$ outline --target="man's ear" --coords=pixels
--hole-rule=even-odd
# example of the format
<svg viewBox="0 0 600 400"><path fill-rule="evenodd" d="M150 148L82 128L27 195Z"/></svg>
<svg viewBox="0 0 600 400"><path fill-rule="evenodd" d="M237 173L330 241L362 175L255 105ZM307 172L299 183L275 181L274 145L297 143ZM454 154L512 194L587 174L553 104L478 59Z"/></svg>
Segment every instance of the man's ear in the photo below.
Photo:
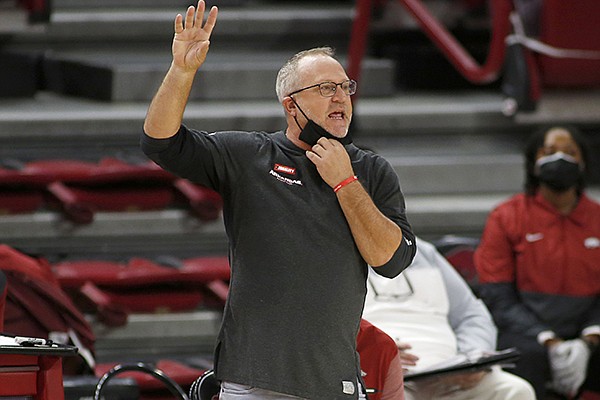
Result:
<svg viewBox="0 0 600 400"><path fill-rule="evenodd" d="M293 100L289 97L285 97L282 102L284 108L286 112L287 113L291 115L292 117L296 117L297 115L297 108Z"/></svg>

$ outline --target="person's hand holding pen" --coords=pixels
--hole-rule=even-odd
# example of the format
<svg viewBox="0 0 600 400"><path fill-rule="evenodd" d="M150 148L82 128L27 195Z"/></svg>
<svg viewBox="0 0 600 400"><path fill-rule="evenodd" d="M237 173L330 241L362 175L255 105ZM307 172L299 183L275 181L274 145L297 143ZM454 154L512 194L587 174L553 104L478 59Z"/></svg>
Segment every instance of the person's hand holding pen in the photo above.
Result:
<svg viewBox="0 0 600 400"><path fill-rule="evenodd" d="M197 4L197 9L192 6L188 7L187 11L184 18L181 14L177 14L174 24L174 39L172 45L173 61L173 65L182 69L195 72L204 62L209 49L211 33L216 23L218 11L216 6L212 7L203 26L203 22L205 7L205 2L201 0Z"/></svg>

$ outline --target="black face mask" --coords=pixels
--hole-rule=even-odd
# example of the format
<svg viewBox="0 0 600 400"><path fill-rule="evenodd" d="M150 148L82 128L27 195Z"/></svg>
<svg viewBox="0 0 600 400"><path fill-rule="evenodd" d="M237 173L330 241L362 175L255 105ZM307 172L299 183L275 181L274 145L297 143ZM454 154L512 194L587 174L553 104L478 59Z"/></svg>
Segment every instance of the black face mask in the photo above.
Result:
<svg viewBox="0 0 600 400"><path fill-rule="evenodd" d="M303 129L299 124L296 117L294 117L295 122L301 130L299 137L300 140L306 143L311 146L314 146L321 137L337 140L344 145L347 145L353 143L348 133L345 137L341 138L336 137L331 134L322 127L307 117L307 116L295 101L292 97L292 100L297 107L307 120L307 122Z"/></svg>
<svg viewBox="0 0 600 400"><path fill-rule="evenodd" d="M542 183L554 190L560 192L564 191L572 187L576 186L582 174L580 164L572 157L562 152L558 152L551 155L545 156L537 160L535 167L535 174Z"/></svg>

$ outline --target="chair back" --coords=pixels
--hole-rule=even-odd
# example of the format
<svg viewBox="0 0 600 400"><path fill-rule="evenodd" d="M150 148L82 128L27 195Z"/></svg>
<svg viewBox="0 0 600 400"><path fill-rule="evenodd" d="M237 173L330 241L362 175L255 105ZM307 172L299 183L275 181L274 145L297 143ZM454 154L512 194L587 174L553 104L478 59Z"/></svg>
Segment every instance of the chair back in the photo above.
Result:
<svg viewBox="0 0 600 400"><path fill-rule="evenodd" d="M207 370L195 381L193 383L190 388L189 395L190 400L219 400L220 384L215 375L214 370Z"/></svg>
<svg viewBox="0 0 600 400"><path fill-rule="evenodd" d="M451 235L446 235L432 242L437 249L457 271L466 282L476 295L478 294L479 282L478 276L474 261L474 253L479 243L479 239L467 237Z"/></svg>

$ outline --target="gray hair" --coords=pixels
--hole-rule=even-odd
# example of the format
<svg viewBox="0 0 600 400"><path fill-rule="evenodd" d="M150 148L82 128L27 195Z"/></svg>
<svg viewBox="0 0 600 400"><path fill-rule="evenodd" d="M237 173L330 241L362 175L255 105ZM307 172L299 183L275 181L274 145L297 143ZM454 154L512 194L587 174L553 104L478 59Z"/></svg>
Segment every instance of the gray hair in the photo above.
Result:
<svg viewBox="0 0 600 400"><path fill-rule="evenodd" d="M299 52L293 56L282 66L277 75L276 82L276 93L280 104L287 95L297 89L299 77L298 68L301 60L307 57L317 57L322 56L334 58L335 52L333 48L325 46L326 47L319 47L306 50Z"/></svg>

